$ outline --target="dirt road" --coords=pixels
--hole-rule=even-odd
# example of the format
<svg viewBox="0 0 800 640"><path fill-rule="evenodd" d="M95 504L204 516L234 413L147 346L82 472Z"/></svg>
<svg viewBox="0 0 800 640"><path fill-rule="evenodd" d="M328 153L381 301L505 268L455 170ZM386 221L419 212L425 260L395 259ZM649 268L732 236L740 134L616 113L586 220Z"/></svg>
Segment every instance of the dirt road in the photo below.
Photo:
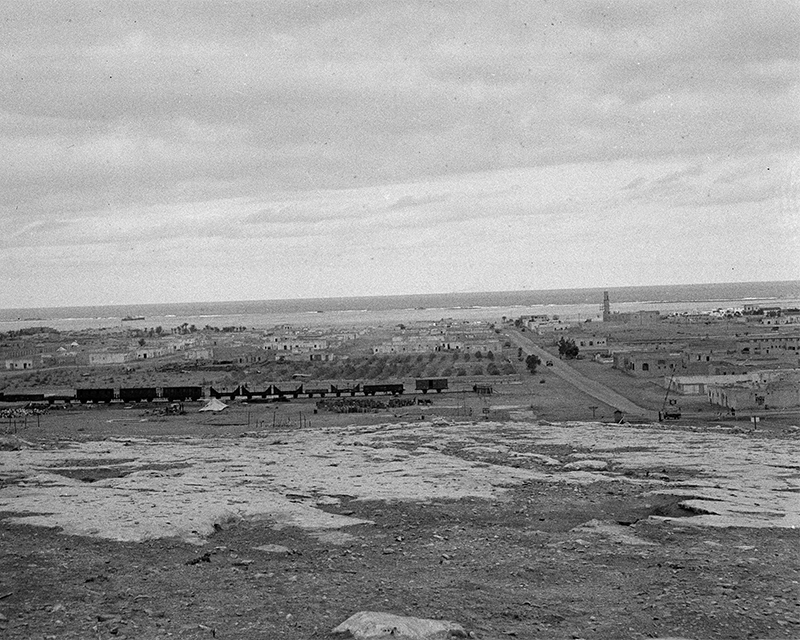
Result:
<svg viewBox="0 0 800 640"><path fill-rule="evenodd" d="M653 421L658 420L658 413L639 406L615 391L600 383L584 376L537 345L532 340L515 330L508 329L506 334L510 340L525 351L536 355L541 358L543 367L548 360L552 360L553 366L549 368L553 373L583 392L610 406L620 410L626 415L638 417Z"/></svg>

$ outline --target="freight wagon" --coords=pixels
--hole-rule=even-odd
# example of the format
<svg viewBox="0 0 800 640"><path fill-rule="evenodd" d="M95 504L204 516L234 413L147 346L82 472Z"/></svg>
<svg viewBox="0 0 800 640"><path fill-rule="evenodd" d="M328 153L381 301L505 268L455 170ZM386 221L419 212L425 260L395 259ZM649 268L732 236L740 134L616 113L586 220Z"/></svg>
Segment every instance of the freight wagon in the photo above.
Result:
<svg viewBox="0 0 800 640"><path fill-rule="evenodd" d="M304 389L303 385L299 385L297 388L289 390L281 390L278 386L273 385L273 389L276 396L280 398L284 398L288 396L292 396L294 398L298 398L300 394L304 393Z"/></svg>
<svg viewBox="0 0 800 640"><path fill-rule="evenodd" d="M115 397L115 392L114 388L87 388L85 389L76 389L76 400L83 404L88 402L97 403L109 403L113 401Z"/></svg>
<svg viewBox="0 0 800 640"><path fill-rule="evenodd" d="M249 400L255 397L258 398L266 398L272 395L272 386L267 387L265 390L261 391L251 390L245 385L240 385L240 391L241 395Z"/></svg>
<svg viewBox="0 0 800 640"><path fill-rule="evenodd" d="M45 400L45 395L42 393L0 393L0 401L5 402L41 402Z"/></svg>
<svg viewBox="0 0 800 640"><path fill-rule="evenodd" d="M303 393L307 395L308 398L313 398L316 394L323 398L332 390L328 387L323 387L315 388L311 387L303 386Z"/></svg>
<svg viewBox="0 0 800 640"><path fill-rule="evenodd" d="M424 395L430 390L434 390L438 393L442 393L442 390L448 389L448 378L429 378L427 379L416 379L415 387L417 391L421 391Z"/></svg>
<svg viewBox="0 0 800 640"><path fill-rule="evenodd" d="M200 400L203 396L203 391L202 387L194 386L171 386L169 387L163 387L161 391L161 397L171 402L192 401Z"/></svg>
<svg viewBox="0 0 800 640"><path fill-rule="evenodd" d="M404 391L404 386L401 382L396 384L391 383L386 384L364 384L362 388L365 396L373 396L377 393L383 393L395 395L401 395Z"/></svg>
<svg viewBox="0 0 800 640"><path fill-rule="evenodd" d="M340 387L335 385L331 385L331 393L339 397L343 394L349 394L350 396L354 396L361 391L361 384L356 384L355 386L349 387Z"/></svg>
<svg viewBox="0 0 800 640"><path fill-rule="evenodd" d="M227 398L232 400L241 395L243 395L241 386L237 386L234 390L218 390L213 387L210 387L209 392L209 397L219 399L223 398Z"/></svg>
<svg viewBox="0 0 800 640"><path fill-rule="evenodd" d="M119 399L123 402L150 402L157 397L157 391L155 387L143 388L123 388L125 387L119 389Z"/></svg>

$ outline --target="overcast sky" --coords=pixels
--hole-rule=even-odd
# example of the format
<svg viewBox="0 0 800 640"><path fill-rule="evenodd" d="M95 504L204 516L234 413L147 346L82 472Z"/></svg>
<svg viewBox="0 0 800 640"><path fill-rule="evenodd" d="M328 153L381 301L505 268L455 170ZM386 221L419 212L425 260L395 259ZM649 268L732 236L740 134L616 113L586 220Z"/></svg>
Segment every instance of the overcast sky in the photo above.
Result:
<svg viewBox="0 0 800 640"><path fill-rule="evenodd" d="M72 2L6 2L0 21L0 263L1 307L280 298L800 279L800 35L800 4L792 0L655 2L650 1L350 1Z"/></svg>

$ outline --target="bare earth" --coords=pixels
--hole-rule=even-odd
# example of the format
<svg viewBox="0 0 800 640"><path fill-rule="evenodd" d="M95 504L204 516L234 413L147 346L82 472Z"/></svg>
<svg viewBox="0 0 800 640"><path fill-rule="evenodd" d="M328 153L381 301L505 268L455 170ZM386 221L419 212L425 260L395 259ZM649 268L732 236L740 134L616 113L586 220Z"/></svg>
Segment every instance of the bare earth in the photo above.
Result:
<svg viewBox="0 0 800 640"><path fill-rule="evenodd" d="M479 638L633 638L679 636L694 638L788 638L800 636L798 537L800 482L797 429L783 424L753 433L741 425L617 425L589 421L553 423L542 418L565 391L545 370L546 385L536 377L493 398L492 408L505 407L513 421L497 422L471 419L451 415L459 394L436 396L434 406L399 416L313 414L311 402L277 406L236 405L211 419L190 406L188 415L166 417L137 409L79 409L54 412L21 433L22 449L0 452L1 625L5 638L322 638L357 610L372 610L457 621ZM311 417L302 429L289 423L302 412ZM578 394L575 405L590 407Z"/></svg>

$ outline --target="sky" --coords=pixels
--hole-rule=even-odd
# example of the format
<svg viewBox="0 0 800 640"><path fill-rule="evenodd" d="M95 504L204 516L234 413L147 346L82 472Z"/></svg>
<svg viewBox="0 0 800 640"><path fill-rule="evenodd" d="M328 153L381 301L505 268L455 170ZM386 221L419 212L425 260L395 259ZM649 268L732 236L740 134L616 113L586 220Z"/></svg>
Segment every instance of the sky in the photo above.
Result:
<svg viewBox="0 0 800 640"><path fill-rule="evenodd" d="M333 0L43 2L6 3L0 22L0 308L196 301L212 301L800 279L800 3L792 1L506 0L481 1Z"/></svg>

